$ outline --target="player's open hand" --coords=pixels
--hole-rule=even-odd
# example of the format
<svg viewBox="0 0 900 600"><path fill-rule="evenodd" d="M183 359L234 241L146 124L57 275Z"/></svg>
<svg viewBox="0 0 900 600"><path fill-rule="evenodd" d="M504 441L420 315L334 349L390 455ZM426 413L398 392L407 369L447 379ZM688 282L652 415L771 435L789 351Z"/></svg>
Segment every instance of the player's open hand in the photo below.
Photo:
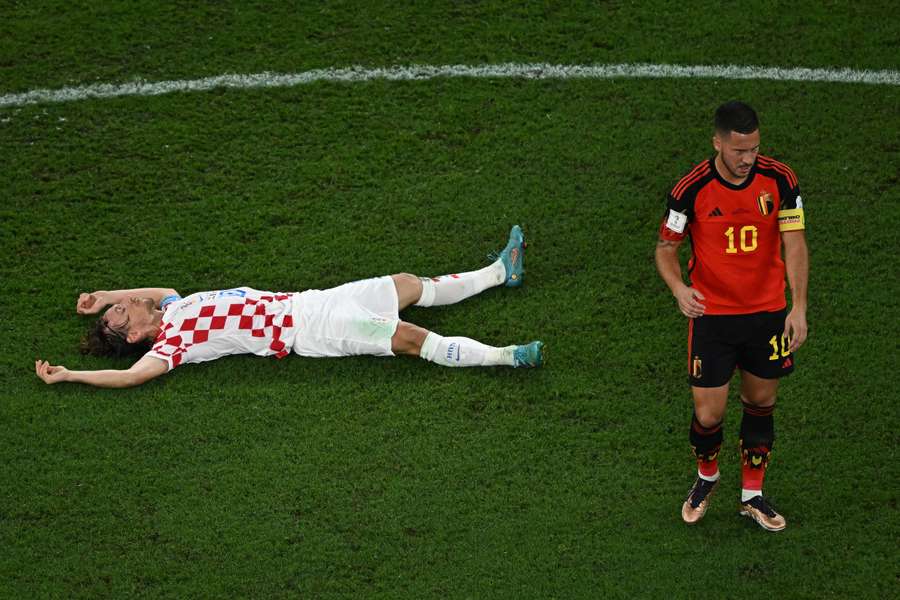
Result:
<svg viewBox="0 0 900 600"><path fill-rule="evenodd" d="M37 360L35 364L37 375L48 384L52 384L66 381L69 373L68 369L62 366L51 366L48 361Z"/></svg>
<svg viewBox="0 0 900 600"><path fill-rule="evenodd" d="M687 318L694 318L702 316L705 311L705 305L700 302L706 298L703 294L694 288L685 286L676 291L675 296L680 310Z"/></svg>
<svg viewBox="0 0 900 600"><path fill-rule="evenodd" d="M789 348L790 352L794 352L807 340L808 329L805 311L793 307L788 314L785 321L785 327L783 335L790 341Z"/></svg>
<svg viewBox="0 0 900 600"><path fill-rule="evenodd" d="M94 314L99 312L104 308L105 304L101 292L96 292L92 293L80 293L77 303L76 310L78 314Z"/></svg>

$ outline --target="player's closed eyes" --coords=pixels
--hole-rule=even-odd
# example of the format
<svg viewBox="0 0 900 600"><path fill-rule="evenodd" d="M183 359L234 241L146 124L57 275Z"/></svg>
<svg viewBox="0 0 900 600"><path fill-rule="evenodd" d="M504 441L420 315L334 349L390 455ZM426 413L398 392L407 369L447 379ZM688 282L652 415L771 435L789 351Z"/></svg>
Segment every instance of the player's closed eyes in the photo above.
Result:
<svg viewBox="0 0 900 600"><path fill-rule="evenodd" d="M128 335L110 327L108 320L105 320L104 323L106 329L109 333L115 337L125 340ZM127 331L128 319L124 323L121 328Z"/></svg>

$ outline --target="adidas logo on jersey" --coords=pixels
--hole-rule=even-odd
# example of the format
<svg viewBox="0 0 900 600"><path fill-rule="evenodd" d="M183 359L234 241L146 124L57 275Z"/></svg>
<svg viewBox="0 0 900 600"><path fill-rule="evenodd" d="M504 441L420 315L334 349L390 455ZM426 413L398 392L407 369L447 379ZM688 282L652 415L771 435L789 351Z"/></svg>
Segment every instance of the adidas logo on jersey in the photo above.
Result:
<svg viewBox="0 0 900 600"><path fill-rule="evenodd" d="M707 215L709 216L707 217L714 217L723 216L723 214L719 207L717 207Z"/></svg>

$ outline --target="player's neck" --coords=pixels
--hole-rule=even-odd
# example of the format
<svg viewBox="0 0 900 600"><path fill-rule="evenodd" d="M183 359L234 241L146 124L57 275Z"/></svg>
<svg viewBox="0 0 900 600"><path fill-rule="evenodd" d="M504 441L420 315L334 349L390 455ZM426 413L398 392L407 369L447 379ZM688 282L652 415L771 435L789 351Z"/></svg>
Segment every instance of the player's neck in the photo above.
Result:
<svg viewBox="0 0 900 600"><path fill-rule="evenodd" d="M749 176L749 174L742 177L736 175L730 171L721 159L721 154L717 154L714 161L715 167L720 177L730 184L737 186L739 186L745 182Z"/></svg>
<svg viewBox="0 0 900 600"><path fill-rule="evenodd" d="M151 320L152 332L153 340L157 337L161 329L163 311L154 309Z"/></svg>

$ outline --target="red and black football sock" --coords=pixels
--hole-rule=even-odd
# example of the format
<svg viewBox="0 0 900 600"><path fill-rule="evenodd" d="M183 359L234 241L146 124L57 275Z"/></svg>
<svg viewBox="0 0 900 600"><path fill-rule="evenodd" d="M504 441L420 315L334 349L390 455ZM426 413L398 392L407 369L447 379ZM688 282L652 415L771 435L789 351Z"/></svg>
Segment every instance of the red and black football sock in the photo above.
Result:
<svg viewBox="0 0 900 600"><path fill-rule="evenodd" d="M694 413L690 430L690 443L697 460L698 472L700 477L709 481L714 481L719 478L718 461L718 454L723 440L722 423L720 422L711 427L704 427Z"/></svg>
<svg viewBox="0 0 900 600"><path fill-rule="evenodd" d="M771 450L775 439L773 413L775 405L764 407L756 406L743 402L743 415L740 434L741 440L740 444L742 461L742 501L746 501L754 496L762 494L763 481L770 457Z"/></svg>

